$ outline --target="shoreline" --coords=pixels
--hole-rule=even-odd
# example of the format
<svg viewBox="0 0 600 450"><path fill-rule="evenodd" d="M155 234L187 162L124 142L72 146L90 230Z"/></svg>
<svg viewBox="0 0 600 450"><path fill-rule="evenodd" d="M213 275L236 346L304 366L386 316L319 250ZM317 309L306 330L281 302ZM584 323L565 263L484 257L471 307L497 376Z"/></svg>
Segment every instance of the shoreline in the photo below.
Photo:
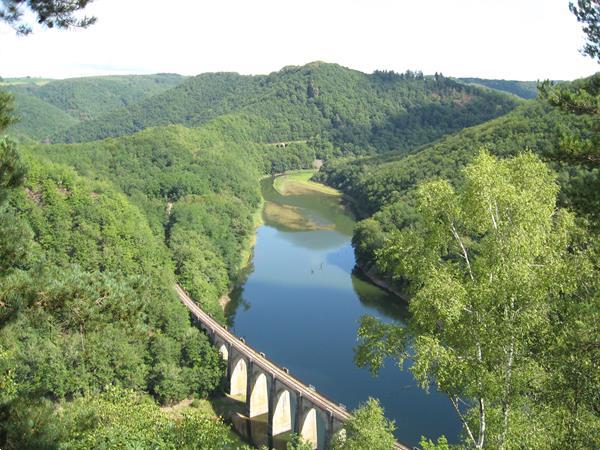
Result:
<svg viewBox="0 0 600 450"><path fill-rule="evenodd" d="M377 275L373 269L366 269L357 263L356 266L359 271L363 275L373 284L384 290L389 293L397 297L404 302L409 303L409 298L404 294L394 287L390 285L390 283Z"/></svg>
<svg viewBox="0 0 600 450"><path fill-rule="evenodd" d="M250 266L257 238L257 230L264 222L262 217L265 201L261 194L261 200L253 215L253 227L251 235L248 238L241 252L239 269L240 275L232 284L229 288L228 291L221 295L218 302L224 312L231 301L230 295L240 284L241 274ZM263 179L266 177L261 177L259 181Z"/></svg>

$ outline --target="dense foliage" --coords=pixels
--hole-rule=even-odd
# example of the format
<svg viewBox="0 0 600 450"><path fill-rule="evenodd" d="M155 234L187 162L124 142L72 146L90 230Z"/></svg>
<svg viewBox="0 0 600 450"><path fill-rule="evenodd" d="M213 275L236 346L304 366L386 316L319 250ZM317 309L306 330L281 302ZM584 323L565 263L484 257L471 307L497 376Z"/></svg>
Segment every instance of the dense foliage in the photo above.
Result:
<svg viewBox="0 0 600 450"><path fill-rule="evenodd" d="M70 127L78 123L78 120L63 110L50 104L35 96L26 94L19 92L14 92L14 96L17 107L16 113L18 120L8 131L11 136L21 141L33 140L38 141L44 141L57 132Z"/></svg>
<svg viewBox="0 0 600 450"><path fill-rule="evenodd" d="M243 76L227 73L205 74L191 78L169 91L156 95L115 113L77 125L54 139L78 142L128 134L152 126L170 124L198 126L222 114L247 114L260 126L259 142L273 142L308 139L320 135L350 153L407 149L433 140L447 133L494 118L514 108L518 102L513 98L491 91L461 84L440 75L426 77L418 73L396 74L392 72L378 72L368 75L332 64L316 62L300 67L288 67L267 76Z"/></svg>
<svg viewBox="0 0 600 450"><path fill-rule="evenodd" d="M22 160L13 141L0 140L0 405L0 445L9 448L42 446L59 442L67 448L138 446L222 448L228 444L222 425L194 413L175 418L162 413L155 403L170 404L188 396L210 394L220 381L224 364L202 333L191 327L185 309L170 290L176 279L216 320L224 320L220 299L233 286L246 259L260 201L259 177L311 166L317 158L326 162L318 178L346 192L363 221L356 226L353 243L361 267L397 283L413 295L414 329L387 327L366 320L361 331L367 363L377 366L385 352L403 358L408 331L421 361L413 367L423 386L432 381L454 401L464 421L467 441L474 446L595 446L598 433L597 277L598 249L590 234L598 220L597 113L597 77L557 88L549 84L542 100L523 101L498 89L527 97L531 85L493 80L468 80L493 89L469 86L443 76L379 71L368 75L332 64L313 63L260 77L217 72L181 80L178 76L99 77L12 86L22 120L10 133L29 142L21 148ZM378 404L370 400L348 425L344 448L389 448L394 426L385 420ZM0 94L0 129L12 120L9 98ZM501 205L490 224L483 204L492 198ZM466 265L455 236L473 258ZM546 157L555 177L532 153ZM486 289L490 273L497 289ZM51 138L53 145L31 143ZM483 145L490 152L475 158Z"/></svg>
<svg viewBox="0 0 600 450"><path fill-rule="evenodd" d="M507 92L522 98L525 99L532 99L537 97L538 93L537 86L537 82L533 81L502 80L496 80L476 78L459 78L459 81L470 84L482 86L500 91Z"/></svg>
<svg viewBox="0 0 600 450"><path fill-rule="evenodd" d="M218 301L236 278L243 263L242 257L253 232L253 215L260 202L257 180L261 174L311 166L316 151L305 143L294 143L282 148L271 145L261 145L246 141L244 123L224 118L199 129L188 129L181 126L172 126L152 128L131 136L83 144L30 146L28 151L74 167L79 173L89 177L114 183L136 205L144 212L156 238L164 241L170 250L177 278L193 297L217 318L223 319L223 313Z"/></svg>
<svg viewBox="0 0 600 450"><path fill-rule="evenodd" d="M81 121L89 120L136 103L143 99L167 90L181 83L185 77L174 74L157 74L152 75L118 76L104 76L42 81L22 79L19 83L7 83L7 89L15 95L16 112L19 122L8 130L10 134L20 138L28 137L38 141L49 140L51 136L74 126Z"/></svg>
<svg viewBox="0 0 600 450"><path fill-rule="evenodd" d="M221 420L199 410L190 409L178 415L171 414L160 409L151 399L132 390L114 387L110 387L101 395L86 395L69 402L62 402L57 405L50 402L35 404L24 404L25 408L12 410L13 414L8 420L11 426L8 431L9 448L50 448L81 449L100 448L107 449L140 448L221 450L235 448L229 429Z"/></svg>
<svg viewBox="0 0 600 450"><path fill-rule="evenodd" d="M500 161L484 152L464 169L464 181L456 192L445 179L422 184L417 195L418 223L393 235L378 256L378 263L409 282L412 295L409 307L412 317L409 328L381 324L372 318L365 318L360 329L359 363L378 370L386 354L393 355L402 362L406 357L414 358L413 374L425 388L434 380L438 389L447 394L463 423L467 442L473 447L512 448L519 446L538 448L596 448L599 444L600 418L593 412L598 399L592 360L572 348L566 352L564 332L584 345L597 329L598 310L592 311L600 292L594 267L597 263L597 242L584 243L571 213L556 208L557 186L548 168L531 153ZM574 357L583 357L591 366L587 376L566 381L564 369ZM574 315L579 316L581 337L571 335ZM564 349L561 356L547 349L555 347Z"/></svg>
<svg viewBox="0 0 600 450"><path fill-rule="evenodd" d="M174 267L164 241L153 233L144 214L107 181L92 181L77 174L72 169L29 154L24 159L20 157L13 142L4 137L0 142L0 322L0 441L3 448L49 448L61 443L81 448L80 437L105 441L111 449L122 447L114 438L122 433L118 426L93 417L110 412L110 401L97 396L112 386L134 390L142 405L159 413L156 404L142 393L151 394L159 403L170 404L192 395L207 396L220 384L224 367L220 356L201 332L191 326L187 312L172 290ZM183 437L178 428L201 435L212 428L215 432L205 437L216 442L227 434L210 419L192 415L181 420L163 419L144 425L153 428L162 426L175 448ZM142 425L129 415L113 419L134 428ZM74 420L63 424L64 418L76 414L89 420ZM113 411L122 408L115 404Z"/></svg>
<svg viewBox="0 0 600 450"><path fill-rule="evenodd" d="M396 442L393 434L395 427L394 423L385 418L383 409L376 399L370 398L353 411L353 415L345 424L344 431L336 436L333 441L331 448L335 450L361 450L365 449L374 450L388 450L394 448Z"/></svg>
<svg viewBox="0 0 600 450"><path fill-rule="evenodd" d="M357 225L353 241L359 263L366 269L372 268L375 260L373 253L384 244L384 237L389 233L407 226L415 220L415 188L421 182L438 178L449 180L452 185L457 186L463 181L460 169L470 162L482 147L499 156L505 157L517 155L527 148L547 158L556 153L567 136L588 134L594 120L589 117L570 115L552 108L541 101L531 101L505 116L465 130L418 149L407 155L394 153L378 157L333 161L325 164L318 178L350 195L359 214L368 218ZM560 173L558 180L562 187L559 197L559 204L575 209L583 216L595 216L598 210L596 193L600 187L596 173L598 169L581 167L565 161L552 163L552 167Z"/></svg>

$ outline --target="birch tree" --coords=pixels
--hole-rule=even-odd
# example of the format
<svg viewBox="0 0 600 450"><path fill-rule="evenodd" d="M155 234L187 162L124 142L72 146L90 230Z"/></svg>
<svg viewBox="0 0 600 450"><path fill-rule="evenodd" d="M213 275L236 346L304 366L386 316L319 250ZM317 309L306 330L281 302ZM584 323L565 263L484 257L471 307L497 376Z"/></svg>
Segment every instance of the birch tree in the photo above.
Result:
<svg viewBox="0 0 600 450"><path fill-rule="evenodd" d="M418 189L419 223L396 234L378 254L378 264L409 282L412 296L409 307L412 318L408 329L381 323L370 316L362 319L356 356L358 364L377 372L388 355L396 358L400 365L408 358L415 360L410 370L425 389L432 383L447 396L462 423L466 442L471 447L512 448L516 445L537 448L545 447L531 423L541 420L532 406L538 386L544 381L544 371L534 357L542 336L547 336L552 327L550 310L553 299L566 297L577 288L573 266L577 253L570 244L575 223L570 213L556 209L557 186L554 176L542 162L529 152L508 160L499 160L484 151L464 171L464 182L457 191L446 181L431 181Z"/></svg>

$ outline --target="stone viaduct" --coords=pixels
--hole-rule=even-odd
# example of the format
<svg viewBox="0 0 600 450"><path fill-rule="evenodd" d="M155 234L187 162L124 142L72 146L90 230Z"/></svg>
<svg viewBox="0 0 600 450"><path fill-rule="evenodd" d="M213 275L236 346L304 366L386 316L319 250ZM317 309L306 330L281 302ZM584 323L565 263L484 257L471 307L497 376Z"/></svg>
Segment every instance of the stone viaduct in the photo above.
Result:
<svg viewBox="0 0 600 450"><path fill-rule="evenodd" d="M343 424L350 416L344 406L333 402L317 392L313 386L306 385L289 374L287 369L279 367L267 359L264 354L255 351L242 340L231 333L222 325L216 321L195 304L180 286L176 285L177 294L188 309L198 326L202 328L227 362L227 381L230 396L245 404L247 416L250 420L259 416L266 417L267 432L269 448L273 448L273 442L277 437L291 432L299 434L316 449L320 447L329 448L332 437L343 428ZM410 448L398 443L395 448L408 450ZM323 436L319 445L318 431L319 427Z"/></svg>

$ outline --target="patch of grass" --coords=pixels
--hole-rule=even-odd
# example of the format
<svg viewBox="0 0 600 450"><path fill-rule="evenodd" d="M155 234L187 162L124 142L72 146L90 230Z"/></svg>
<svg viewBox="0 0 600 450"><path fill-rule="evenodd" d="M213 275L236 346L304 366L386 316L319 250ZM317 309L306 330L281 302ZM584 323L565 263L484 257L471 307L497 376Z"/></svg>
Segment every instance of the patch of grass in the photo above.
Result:
<svg viewBox="0 0 600 450"><path fill-rule="evenodd" d="M310 181L315 172L314 170L303 170L288 173L275 178L273 185L276 191L282 195L299 195L312 192L317 192L335 196L340 196L341 194L338 190L322 184Z"/></svg>

